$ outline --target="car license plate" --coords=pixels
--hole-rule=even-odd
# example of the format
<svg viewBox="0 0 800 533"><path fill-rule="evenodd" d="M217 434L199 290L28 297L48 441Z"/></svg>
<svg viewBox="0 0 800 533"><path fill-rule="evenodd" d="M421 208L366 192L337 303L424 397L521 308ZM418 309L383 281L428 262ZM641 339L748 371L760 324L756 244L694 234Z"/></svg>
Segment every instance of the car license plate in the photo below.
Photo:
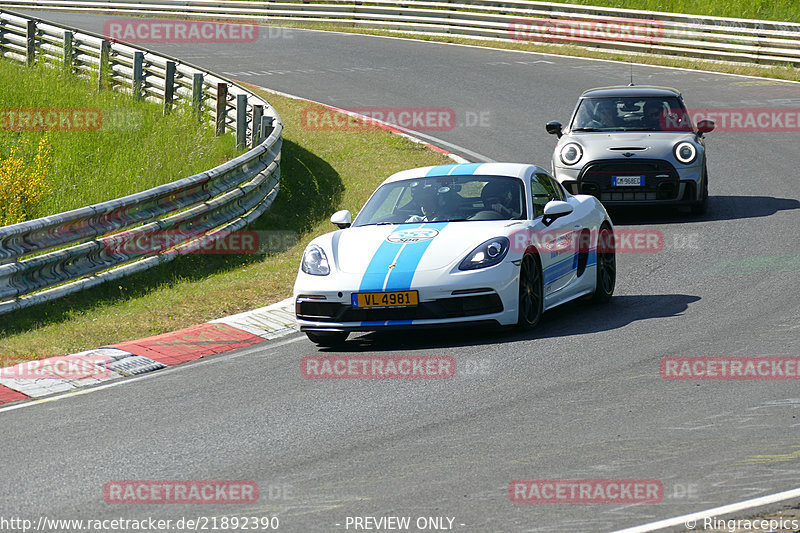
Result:
<svg viewBox="0 0 800 533"><path fill-rule="evenodd" d="M612 186L645 186L645 176L612 176Z"/></svg>
<svg viewBox="0 0 800 533"><path fill-rule="evenodd" d="M353 293L351 299L353 307L369 308L380 307L395 307L414 306L418 305L418 291L397 291L395 292L381 292Z"/></svg>

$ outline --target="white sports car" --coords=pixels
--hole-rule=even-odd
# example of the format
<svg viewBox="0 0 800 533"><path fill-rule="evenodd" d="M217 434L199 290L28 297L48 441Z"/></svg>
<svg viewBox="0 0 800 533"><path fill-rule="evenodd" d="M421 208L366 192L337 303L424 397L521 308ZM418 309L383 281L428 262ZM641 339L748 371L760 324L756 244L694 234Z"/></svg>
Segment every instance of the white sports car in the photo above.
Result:
<svg viewBox="0 0 800 533"><path fill-rule="evenodd" d="M534 328L544 311L584 295L605 303L613 294L616 272L612 222L599 200L590 195L570 195L548 172L534 165L503 163L450 164L406 170L392 175L381 184L352 223L350 211L335 212L330 221L341 229L315 238L304 251L294 288L297 322L312 342L329 347L344 342L349 332L484 323Z"/></svg>

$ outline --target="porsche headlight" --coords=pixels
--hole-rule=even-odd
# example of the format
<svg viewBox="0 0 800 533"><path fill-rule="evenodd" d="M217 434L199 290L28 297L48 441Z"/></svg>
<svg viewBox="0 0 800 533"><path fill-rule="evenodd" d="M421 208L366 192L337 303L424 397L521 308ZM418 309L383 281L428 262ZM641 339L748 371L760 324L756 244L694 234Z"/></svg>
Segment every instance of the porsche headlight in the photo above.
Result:
<svg viewBox="0 0 800 533"><path fill-rule="evenodd" d="M583 149L579 144L575 143L566 143L562 148L560 152L560 157L562 162L567 165L572 165L578 162L582 157L583 153Z"/></svg>
<svg viewBox="0 0 800 533"><path fill-rule="evenodd" d="M459 265L459 270L470 270L483 268L499 264L505 257L509 249L509 239L505 237L497 237L486 241L471 251Z"/></svg>
<svg viewBox="0 0 800 533"><path fill-rule="evenodd" d="M319 245L311 244L306 249L303 255L301 266L302 271L308 274L322 276L328 275L330 271L328 260L324 251Z"/></svg>
<svg viewBox="0 0 800 533"><path fill-rule="evenodd" d="M697 155L697 149L691 142L684 141L677 144L674 148L674 155L678 161L684 164L690 164L696 159Z"/></svg>

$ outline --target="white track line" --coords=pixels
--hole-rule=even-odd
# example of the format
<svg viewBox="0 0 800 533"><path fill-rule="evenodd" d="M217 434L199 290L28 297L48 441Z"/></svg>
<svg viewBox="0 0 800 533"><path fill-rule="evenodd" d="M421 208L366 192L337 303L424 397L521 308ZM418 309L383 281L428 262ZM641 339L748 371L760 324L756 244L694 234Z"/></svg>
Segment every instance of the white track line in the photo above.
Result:
<svg viewBox="0 0 800 533"><path fill-rule="evenodd" d="M742 511L794 498L800 498L800 487L771 495L756 498L689 514L616 531L611 533L647 533L670 527L683 526L689 530L693 530L698 527L697 522L706 518L717 517L735 512ZM702 525L698 530L703 531Z"/></svg>

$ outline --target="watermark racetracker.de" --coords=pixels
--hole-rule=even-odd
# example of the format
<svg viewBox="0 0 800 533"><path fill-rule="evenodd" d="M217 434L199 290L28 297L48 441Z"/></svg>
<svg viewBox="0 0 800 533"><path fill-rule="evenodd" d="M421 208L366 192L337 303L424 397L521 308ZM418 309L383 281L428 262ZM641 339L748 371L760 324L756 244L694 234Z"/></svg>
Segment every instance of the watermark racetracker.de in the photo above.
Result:
<svg viewBox="0 0 800 533"><path fill-rule="evenodd" d="M72 356L59 356L36 360L25 361L12 366L5 367L4 358L0 358L0 379L21 379L38 380L43 379L76 380L93 378L98 379L109 377L112 372L108 369L112 361L110 357L98 355L81 355L80 357Z"/></svg>
<svg viewBox="0 0 800 533"><path fill-rule="evenodd" d="M479 128L491 128L491 113L487 111L467 110L460 116L453 108L433 107L368 107L350 108L341 110L315 107L308 107L301 110L300 123L302 128L311 131L368 131L396 127L404 130L423 131L449 131L458 127Z"/></svg>
<svg viewBox="0 0 800 533"><path fill-rule="evenodd" d="M593 17L589 19L527 18L514 19L509 24L508 31L511 41L520 42L564 43L571 42L588 42L597 43L613 41L644 43L651 43L659 41L663 38L664 30L659 20L616 17Z"/></svg>
<svg viewBox="0 0 800 533"><path fill-rule="evenodd" d="M712 356L710 357L665 357L660 360L660 373L662 378L669 380L800 380L800 357L780 356L758 356L730 357Z"/></svg>
<svg viewBox="0 0 800 533"><path fill-rule="evenodd" d="M511 501L517 503L656 503L662 501L664 494L664 487L660 480L626 479L539 479L537 480L514 480L509 483L508 492Z"/></svg>
<svg viewBox="0 0 800 533"><path fill-rule="evenodd" d="M103 125L103 114L101 110L96 108L31 107L30 107L19 107L15 108L0 108L0 130L11 131L98 131Z"/></svg>
<svg viewBox="0 0 800 533"><path fill-rule="evenodd" d="M301 375L307 379L448 379L454 376L457 364L452 356L366 356L346 355L344 356L307 356L302 358L300 365Z"/></svg>
<svg viewBox="0 0 800 533"><path fill-rule="evenodd" d="M182 255L191 254L271 254L284 252L299 242L299 235L295 232L287 230L272 230L268 231L252 230L240 230L215 234L208 234L199 231L173 230L158 230L160 231L120 233L104 241L104 248L107 253L135 256L157 253Z"/></svg>
<svg viewBox="0 0 800 533"><path fill-rule="evenodd" d="M104 22L104 36L109 40L140 44L169 43L187 43L191 44L210 43L255 43L264 33L269 39L282 38L294 38L291 28L263 27L251 22L240 21L190 20L156 19L110 19Z"/></svg>
<svg viewBox="0 0 800 533"><path fill-rule="evenodd" d="M764 133L795 133L800 132L800 108L735 107L710 107L708 108L688 108L685 113L674 113L663 111L660 117L660 126L663 131L691 131L691 124L696 124L702 120L710 120L714 122L714 132Z"/></svg>

